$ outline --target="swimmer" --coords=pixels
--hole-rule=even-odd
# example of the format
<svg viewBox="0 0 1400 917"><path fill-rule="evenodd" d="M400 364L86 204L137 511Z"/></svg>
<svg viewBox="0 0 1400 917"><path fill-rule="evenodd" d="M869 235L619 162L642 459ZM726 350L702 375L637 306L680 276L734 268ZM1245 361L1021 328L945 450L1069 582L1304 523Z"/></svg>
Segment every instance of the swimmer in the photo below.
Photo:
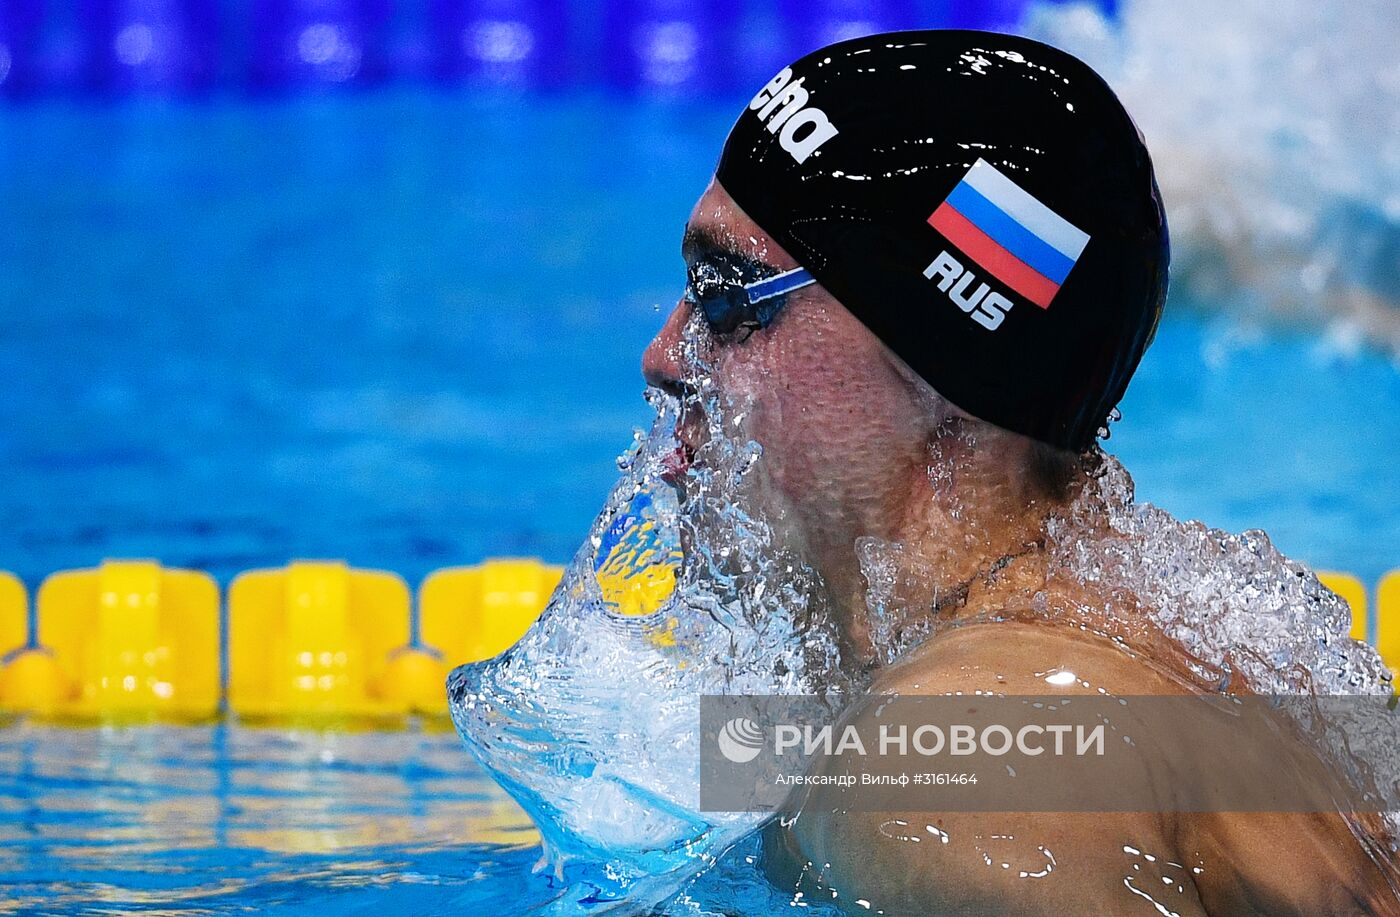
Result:
<svg viewBox="0 0 1400 917"><path fill-rule="evenodd" d="M1185 651L1102 595L1052 562L1046 529L1091 485L1104 458L1096 445L1156 329L1166 291L1169 249L1166 219L1144 140L1108 86L1080 60L1033 41L981 32L897 32L838 43L796 61L756 94L733 128L714 176L683 231L688 290L642 358L647 383L684 397L689 384L683 353L688 330L703 322L708 370L719 390L743 390L749 435L762 445L766 476L787 499L785 523L831 591L845 664L866 671L874 694L941 694L945 692L1179 694L1210 690L1184 662ZM830 808L816 792L798 817L771 824L766 846L773 881L863 914L1400 914L1381 829L1328 814L1233 814L859 813ZM895 662L888 633L872 628L862 550L873 542L898 545L897 599L911 613L904 624L933 634ZM1163 863L1186 864L1180 892L1158 901L1125 879L1125 849L1149 852ZM1056 868L1036 883L985 863L993 836L1054 851ZM948 843L904 844L880 829L891 817L936 824ZM703 422L682 420L676 477L701 453ZM1071 669L1094 688L1049 686L1035 673Z"/></svg>

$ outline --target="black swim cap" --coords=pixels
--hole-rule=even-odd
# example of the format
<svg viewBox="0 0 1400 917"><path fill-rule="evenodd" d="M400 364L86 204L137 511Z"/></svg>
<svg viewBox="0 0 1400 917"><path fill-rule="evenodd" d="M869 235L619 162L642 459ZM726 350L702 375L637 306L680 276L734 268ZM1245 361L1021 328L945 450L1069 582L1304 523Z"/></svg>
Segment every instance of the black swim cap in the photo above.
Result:
<svg viewBox="0 0 1400 917"><path fill-rule="evenodd" d="M1000 34L954 30L889 33L840 42L804 57L780 73L753 99L727 140L715 177L743 210L939 393L966 412L1006 429L1076 452L1088 447L1122 395L1155 330L1166 292L1169 251L1167 228L1148 153L1132 121L1105 82L1079 59L1035 41Z"/></svg>

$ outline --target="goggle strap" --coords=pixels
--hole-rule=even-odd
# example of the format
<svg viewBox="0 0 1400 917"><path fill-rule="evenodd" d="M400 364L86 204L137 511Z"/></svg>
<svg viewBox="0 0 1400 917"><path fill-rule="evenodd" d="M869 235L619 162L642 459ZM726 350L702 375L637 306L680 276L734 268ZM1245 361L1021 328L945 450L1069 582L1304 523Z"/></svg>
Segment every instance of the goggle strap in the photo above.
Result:
<svg viewBox="0 0 1400 917"><path fill-rule="evenodd" d="M798 268L748 285L743 288L747 294L749 303L754 304L786 294L816 282L816 278L804 268Z"/></svg>

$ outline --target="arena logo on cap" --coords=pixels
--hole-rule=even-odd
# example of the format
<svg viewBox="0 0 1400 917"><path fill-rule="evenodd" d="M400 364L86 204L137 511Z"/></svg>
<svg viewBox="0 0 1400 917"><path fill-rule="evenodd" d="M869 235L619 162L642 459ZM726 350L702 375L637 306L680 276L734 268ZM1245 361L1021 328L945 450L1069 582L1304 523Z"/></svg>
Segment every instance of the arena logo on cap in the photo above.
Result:
<svg viewBox="0 0 1400 917"><path fill-rule="evenodd" d="M1090 240L1090 236L1064 219L988 162L979 158L942 204L930 216L927 222L987 273L1039 307L1047 309ZM944 252L925 272L925 276L941 275L940 288L946 291L956 281L964 288L972 283L960 268L954 277L951 267L958 263ZM979 293L973 299L980 299L987 294Z"/></svg>
<svg viewBox="0 0 1400 917"><path fill-rule="evenodd" d="M768 131L778 135L779 143L798 163L802 163L839 132L822 110L808 105L809 93L802 85L805 77L792 81L792 68L785 68L750 101L749 109L756 112ZM797 138L803 127L809 128L803 137Z"/></svg>

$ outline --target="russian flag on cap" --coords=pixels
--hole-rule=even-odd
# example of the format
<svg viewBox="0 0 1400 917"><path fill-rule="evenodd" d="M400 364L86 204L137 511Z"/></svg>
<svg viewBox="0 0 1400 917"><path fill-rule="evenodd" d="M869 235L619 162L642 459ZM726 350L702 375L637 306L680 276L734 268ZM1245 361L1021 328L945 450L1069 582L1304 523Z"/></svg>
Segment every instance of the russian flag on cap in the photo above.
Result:
<svg viewBox="0 0 1400 917"><path fill-rule="evenodd" d="M928 220L935 229L997 279L1039 307L1047 309L1090 239L1089 235L1065 220L985 160L978 160Z"/></svg>

